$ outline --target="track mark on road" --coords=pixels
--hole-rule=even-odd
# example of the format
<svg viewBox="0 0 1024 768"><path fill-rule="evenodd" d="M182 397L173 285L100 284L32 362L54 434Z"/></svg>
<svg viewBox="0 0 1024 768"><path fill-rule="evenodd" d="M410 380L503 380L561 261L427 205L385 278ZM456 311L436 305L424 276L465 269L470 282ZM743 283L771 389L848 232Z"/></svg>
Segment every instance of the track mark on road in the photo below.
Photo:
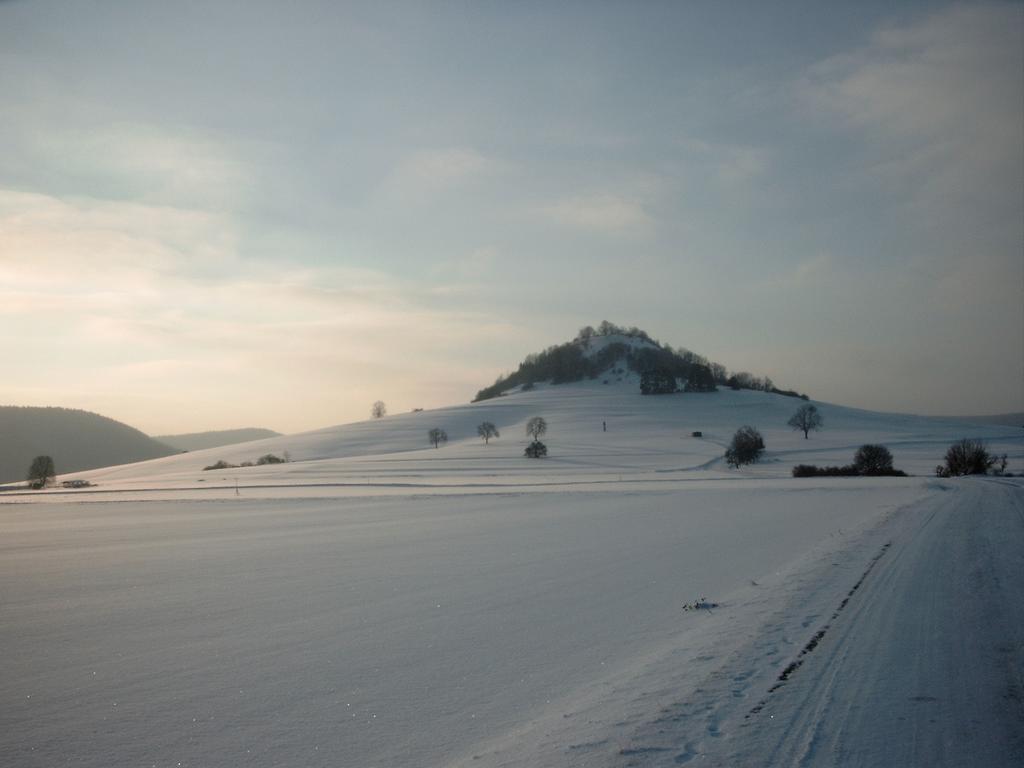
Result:
<svg viewBox="0 0 1024 768"><path fill-rule="evenodd" d="M874 556L861 576L848 592L846 596L832 614L828 623L815 633L798 655L779 675L776 683L768 689L767 694L770 695L783 686L789 679L802 665L806 659L807 655L815 650L831 626L831 622L835 621L865 580L877 563L893 543L889 541L884 544L879 552ZM760 712L767 703L767 698L762 700L745 715L745 720Z"/></svg>

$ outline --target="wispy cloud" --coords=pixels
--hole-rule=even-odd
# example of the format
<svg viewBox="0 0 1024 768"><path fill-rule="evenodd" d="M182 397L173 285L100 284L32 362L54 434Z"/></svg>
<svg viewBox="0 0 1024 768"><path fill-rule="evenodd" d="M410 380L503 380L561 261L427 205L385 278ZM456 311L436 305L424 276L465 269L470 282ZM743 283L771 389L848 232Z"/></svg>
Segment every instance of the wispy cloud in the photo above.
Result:
<svg viewBox="0 0 1024 768"><path fill-rule="evenodd" d="M687 136L683 136L678 142L687 152L710 166L709 178L725 189L735 189L753 182L769 170L772 157L772 153L768 148L713 141Z"/></svg>
<svg viewBox="0 0 1024 768"><path fill-rule="evenodd" d="M544 215L552 221L563 226L598 233L615 233L642 232L653 226L654 221L645 208L644 204L639 200L608 193L595 194L563 198L545 206L542 210Z"/></svg>
<svg viewBox="0 0 1024 768"><path fill-rule="evenodd" d="M472 147L450 147L416 150L401 159L382 183L380 191L386 198L415 199L429 199L433 196L460 189L500 171L505 167L503 161L487 156Z"/></svg>
<svg viewBox="0 0 1024 768"><path fill-rule="evenodd" d="M799 97L814 115L826 114L843 120L850 131L859 132L869 144L873 167L878 177L923 206L940 205L948 210L965 204L973 214L990 215L994 211L1020 210L1024 120L1020 81L1024 60L1021 31L1024 26L1024 8L1015 4L956 5L911 24L884 26L861 49L824 60L809 71L799 86Z"/></svg>
<svg viewBox="0 0 1024 768"><path fill-rule="evenodd" d="M77 390L74 406L103 408L148 429L175 428L178 416L149 412L153 401L202 400L207 424L226 425L259 421L267 403L274 403L274 426L311 427L362 417L362 404L382 396L397 408L465 400L481 385L473 355L488 354L497 338L516 338L522 330L469 310L423 301L423 287L370 268L245 260L236 250L229 219L208 214L135 204L89 201L68 202L38 194L0 192L0 312L5 316L5 353L27 362L5 377L4 389L34 403L32 392L49 393L48 382L73 379ZM227 403L219 416L210 403L219 398ZM147 396L136 401L114 393L127 391ZM431 381L429 398L419 386L425 378ZM451 353L458 338L458 360Z"/></svg>

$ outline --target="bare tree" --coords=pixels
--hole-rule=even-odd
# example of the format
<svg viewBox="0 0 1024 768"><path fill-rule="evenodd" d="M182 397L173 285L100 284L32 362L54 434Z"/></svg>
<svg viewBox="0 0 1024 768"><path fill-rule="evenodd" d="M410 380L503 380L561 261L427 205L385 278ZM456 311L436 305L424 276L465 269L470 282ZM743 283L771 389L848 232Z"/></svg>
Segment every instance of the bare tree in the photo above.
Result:
<svg viewBox="0 0 1024 768"><path fill-rule="evenodd" d="M387 411L385 403L379 399L372 405L371 414L373 418L378 419L386 415Z"/></svg>
<svg viewBox="0 0 1024 768"><path fill-rule="evenodd" d="M494 424L488 421L485 421L480 424L477 429L478 435L485 440L485 444L489 444L489 439L500 437L500 433Z"/></svg>
<svg viewBox="0 0 1024 768"><path fill-rule="evenodd" d="M824 420L815 405L806 404L801 406L788 421L787 424L795 430L803 431L806 440L807 440L809 431L821 429Z"/></svg>
<svg viewBox="0 0 1024 768"><path fill-rule="evenodd" d="M45 455L35 457L31 464L28 472L27 479L31 487L37 489L43 488L55 479L56 475L54 461L50 456Z"/></svg>
<svg viewBox="0 0 1024 768"><path fill-rule="evenodd" d="M526 425L526 434L531 437L536 441L547 432L547 423L543 417L535 416L530 419Z"/></svg>
<svg viewBox="0 0 1024 768"><path fill-rule="evenodd" d="M446 432L442 429L436 427L429 430L428 434L428 438L435 448L438 448L440 443L446 443L448 439Z"/></svg>

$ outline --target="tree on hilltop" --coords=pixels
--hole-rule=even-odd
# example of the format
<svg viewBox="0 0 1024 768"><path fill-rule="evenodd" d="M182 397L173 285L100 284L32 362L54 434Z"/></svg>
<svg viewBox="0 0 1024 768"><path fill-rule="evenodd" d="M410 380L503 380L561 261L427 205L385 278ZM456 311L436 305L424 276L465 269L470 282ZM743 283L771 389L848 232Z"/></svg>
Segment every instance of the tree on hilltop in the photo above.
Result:
<svg viewBox="0 0 1024 768"><path fill-rule="evenodd" d="M382 418L387 412L385 403L379 399L372 405L371 412L372 417L376 419Z"/></svg>
<svg viewBox="0 0 1024 768"><path fill-rule="evenodd" d="M547 423L543 417L537 416L530 418L526 425L526 435L532 437L536 441L547 432Z"/></svg>
<svg viewBox="0 0 1024 768"><path fill-rule="evenodd" d="M494 424L488 421L485 421L480 424L477 429L478 435L485 440L485 444L489 444L489 439L500 437L500 433Z"/></svg>
<svg viewBox="0 0 1024 768"><path fill-rule="evenodd" d="M808 404L801 406L788 421L787 424L795 430L803 431L806 440L810 431L817 430L821 428L823 424L823 419L816 406Z"/></svg>

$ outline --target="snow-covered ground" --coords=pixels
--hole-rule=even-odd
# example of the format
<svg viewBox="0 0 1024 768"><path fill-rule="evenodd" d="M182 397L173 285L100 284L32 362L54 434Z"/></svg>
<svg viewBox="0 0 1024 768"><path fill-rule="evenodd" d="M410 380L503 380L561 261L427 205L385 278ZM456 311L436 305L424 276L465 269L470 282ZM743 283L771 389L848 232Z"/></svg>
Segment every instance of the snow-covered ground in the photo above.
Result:
<svg viewBox="0 0 1024 768"><path fill-rule="evenodd" d="M22 766L352 766L905 765L1020 764L1024 619L1017 596L1024 585L1024 487L1019 479L937 480L929 476L951 440L979 436L1024 470L1024 430L873 413L820 404L826 427L806 440L784 424L801 401L752 391L643 397L627 380L547 387L475 404L411 414L75 475L98 484L91 490L0 494L0 645L5 650L0 692L0 764ZM884 442L910 478L794 480L788 474L795 463L846 464L863 442ZM748 422L763 431L768 449L764 463L730 471L719 458L733 430ZM548 419L550 459L525 460L523 425L534 414ZM288 450L294 463L204 472L218 458L234 463ZM483 419L496 423L503 435L485 446L474 430ZM451 441L437 450L427 445L426 431L444 427ZM702 595L717 606L709 610L681 610Z"/></svg>

